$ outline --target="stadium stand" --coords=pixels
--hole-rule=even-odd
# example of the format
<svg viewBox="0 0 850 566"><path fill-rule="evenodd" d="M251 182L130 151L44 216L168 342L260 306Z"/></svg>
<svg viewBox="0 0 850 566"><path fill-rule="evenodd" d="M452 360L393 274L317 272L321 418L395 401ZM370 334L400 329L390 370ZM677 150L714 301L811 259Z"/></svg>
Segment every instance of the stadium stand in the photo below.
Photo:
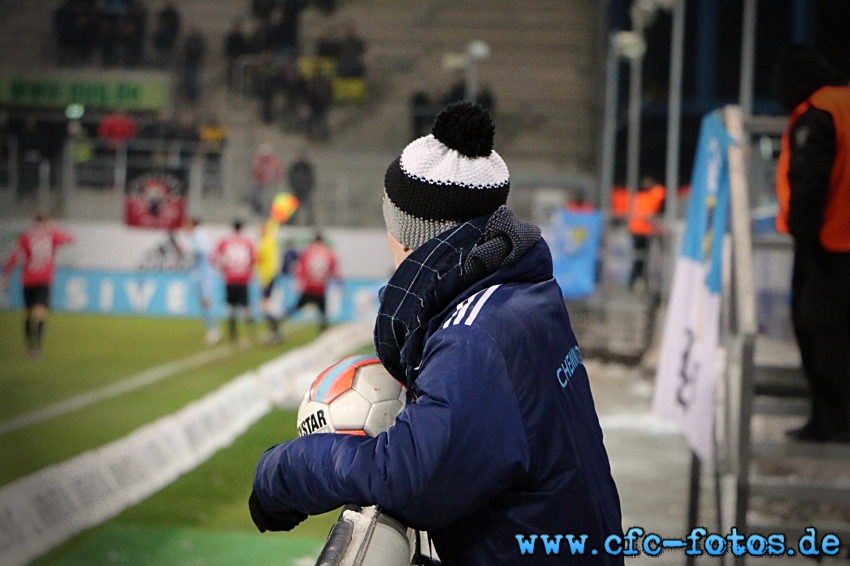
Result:
<svg viewBox="0 0 850 566"><path fill-rule="evenodd" d="M411 138L409 99L416 90L448 91L454 77L442 68L445 54L463 52L471 40L484 40L493 55L481 65L480 80L495 96L500 152L506 156L515 178L538 175L587 175L595 169L599 54L602 10L590 0L532 0L521 5L505 0L494 1L483 14L475 1L441 2L375 0L371 2L339 1L334 15L310 8L301 16L303 53L310 55L329 26L352 26L368 45L364 57L367 86L366 101L333 105L329 115L330 139L316 148L317 185L315 197L319 223L358 226L380 226L380 192L373 190L393 156ZM303 132L283 132L277 124L262 125L255 100L245 103L228 93L223 41L237 15L250 20L250 4L236 4L222 0L184 0L178 4L185 27L197 23L207 39L209 56L202 75L202 100L191 107L200 120L209 113L219 116L230 135L223 157L222 190L210 191L197 205L204 217L227 219L235 208L249 212L238 199L243 194L250 156L261 141L272 142L285 164L305 142ZM34 0L26 2L10 2L0 26L1 69L51 69L56 61L50 15L58 0ZM108 195L79 194L65 212L99 220L116 207L88 201L110 199ZM149 25L163 2L146 2ZM10 214L29 209L11 202Z"/></svg>

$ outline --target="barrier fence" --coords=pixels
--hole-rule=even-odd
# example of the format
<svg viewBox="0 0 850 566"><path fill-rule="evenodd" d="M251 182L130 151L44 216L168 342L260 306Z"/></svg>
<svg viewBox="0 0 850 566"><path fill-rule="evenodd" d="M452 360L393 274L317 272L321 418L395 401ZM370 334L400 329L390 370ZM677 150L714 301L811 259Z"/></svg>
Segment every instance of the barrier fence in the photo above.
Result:
<svg viewBox="0 0 850 566"><path fill-rule="evenodd" d="M177 139L134 139L115 145L101 139L67 138L60 156L52 159L42 158L38 152L20 150L19 140L13 136L0 140L0 184L20 197L43 189L46 173L48 190L72 191L78 187L124 191L128 178L128 170L183 170L189 180L189 186L204 192L222 192L224 187L224 145Z"/></svg>
<svg viewBox="0 0 850 566"><path fill-rule="evenodd" d="M217 390L188 405L176 413L158 419L123 438L0 487L0 565L21 566L82 531L100 524L148 497L205 461L220 449L228 445L274 406L295 408L315 376L329 365L372 339L371 326L360 324L335 327L309 345L292 351L234 379Z"/></svg>

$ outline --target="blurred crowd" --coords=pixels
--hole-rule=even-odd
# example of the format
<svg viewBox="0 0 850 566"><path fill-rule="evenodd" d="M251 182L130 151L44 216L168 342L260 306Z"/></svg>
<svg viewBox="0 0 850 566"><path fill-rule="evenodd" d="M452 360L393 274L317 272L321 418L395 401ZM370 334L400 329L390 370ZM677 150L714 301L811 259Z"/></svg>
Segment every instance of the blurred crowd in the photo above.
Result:
<svg viewBox="0 0 850 566"><path fill-rule="evenodd" d="M143 0L64 0L53 12L53 27L57 45L57 64L61 66L83 66L99 64L105 67L115 67L166 66L173 62L178 50L181 33L181 16L173 1L168 0L153 14L153 19L149 21L149 10ZM191 56L198 46L198 29L190 29L183 40L183 53Z"/></svg>
<svg viewBox="0 0 850 566"><path fill-rule="evenodd" d="M243 16L237 17L222 40L220 56L226 70L224 79L229 89L256 97L259 103L259 117L266 123L276 122L289 129L303 129L311 139L324 140L329 136L327 113L336 100L361 100L365 99L366 43L351 23L329 23L312 46L302 46L301 14L310 6L329 16L335 9L335 0L250 0ZM64 0L53 10L52 21L57 50L57 65L65 67L142 68L168 69L179 73L182 98L193 103L201 98L203 85L201 78L211 52L204 30L178 10L174 1L166 0L155 7L144 0Z"/></svg>

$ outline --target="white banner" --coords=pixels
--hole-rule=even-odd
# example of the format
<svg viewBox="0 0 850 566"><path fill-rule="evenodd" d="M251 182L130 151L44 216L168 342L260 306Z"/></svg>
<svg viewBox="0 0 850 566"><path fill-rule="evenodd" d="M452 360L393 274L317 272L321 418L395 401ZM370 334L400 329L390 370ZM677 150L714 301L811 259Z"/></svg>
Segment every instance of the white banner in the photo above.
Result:
<svg viewBox="0 0 850 566"><path fill-rule="evenodd" d="M721 300L722 264L722 251L728 211L729 191L727 148L733 141L718 116L713 113L705 116L702 123L686 216L681 252L677 260L665 324L660 358L656 376L653 410L658 416L675 424L684 432L693 451L704 461L712 458L714 447L714 397Z"/></svg>

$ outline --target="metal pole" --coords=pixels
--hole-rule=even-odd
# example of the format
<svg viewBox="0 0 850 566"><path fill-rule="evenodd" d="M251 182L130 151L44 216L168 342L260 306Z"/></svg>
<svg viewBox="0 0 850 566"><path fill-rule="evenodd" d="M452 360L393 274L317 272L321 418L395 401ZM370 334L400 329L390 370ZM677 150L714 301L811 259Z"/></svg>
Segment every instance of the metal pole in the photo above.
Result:
<svg viewBox="0 0 850 566"><path fill-rule="evenodd" d="M62 201L62 213L67 218L71 201L76 187L73 155L74 139L70 136L66 138L62 153L62 174L61 179Z"/></svg>
<svg viewBox="0 0 850 566"><path fill-rule="evenodd" d="M752 114L756 35L756 23L758 0L744 0L742 40L739 99L744 122L746 122ZM747 145L746 138L741 141Z"/></svg>
<svg viewBox="0 0 850 566"><path fill-rule="evenodd" d="M676 256L675 241L675 224L677 213L677 190L679 183L679 152L681 125L681 110L685 15L686 5L685 0L676 0L673 11L669 89L666 159L666 197L664 222L667 229L665 263L665 271L662 286L662 296L668 296L672 282L672 267Z"/></svg>
<svg viewBox="0 0 850 566"><path fill-rule="evenodd" d="M123 195L126 189L127 171L127 143L122 141L115 150L114 175L115 190L119 195Z"/></svg>
<svg viewBox="0 0 850 566"><path fill-rule="evenodd" d="M629 193L629 199L630 207L634 202L639 182L641 113L642 99L642 69L643 55L642 53L630 59L630 81L628 114L629 120L627 157L627 185ZM643 21L639 11L635 10L633 14L633 30L641 37L643 36Z"/></svg>
<svg viewBox="0 0 850 566"><path fill-rule="evenodd" d="M9 141L9 155L8 159L9 171L9 178L8 183L9 189L17 198L19 186L19 147L17 137L12 137Z"/></svg>
<svg viewBox="0 0 850 566"><path fill-rule="evenodd" d="M50 196L50 188L51 166L49 160L44 159L39 163L38 170L38 177L39 181L38 186L38 207L46 214L50 214L51 209Z"/></svg>
<svg viewBox="0 0 850 566"><path fill-rule="evenodd" d="M613 33L609 36L606 63L605 94L604 119L600 171L600 181L596 197L596 203L602 214L603 218L607 219L610 214L610 193L613 186L616 152L617 98L619 85L618 56L615 44L615 36Z"/></svg>
<svg viewBox="0 0 850 566"><path fill-rule="evenodd" d="M691 532L694 528L698 526L699 516L700 490L701 462L699 456L692 450L691 458L689 493L688 516L686 528L686 532ZM693 555L686 555L686 566L694 566L697 557Z"/></svg>
<svg viewBox="0 0 850 566"><path fill-rule="evenodd" d="M478 89L478 61L471 57L470 57L466 66L465 79L465 100L469 102L475 103L477 99Z"/></svg>
<svg viewBox="0 0 850 566"><path fill-rule="evenodd" d="M733 145L728 149L729 165L731 228L733 244L733 275L735 296L736 330L742 341L741 370L739 388L740 401L737 440L735 515L735 525L745 533L747 528L747 511L749 502L750 420L754 391L754 359L757 324L749 211L749 201L743 144L745 138L744 113L740 107L728 106L724 109L727 131L740 145ZM742 556L734 559L735 566L743 566L746 559ZM754 0L747 0L747 6L754 7Z"/></svg>

